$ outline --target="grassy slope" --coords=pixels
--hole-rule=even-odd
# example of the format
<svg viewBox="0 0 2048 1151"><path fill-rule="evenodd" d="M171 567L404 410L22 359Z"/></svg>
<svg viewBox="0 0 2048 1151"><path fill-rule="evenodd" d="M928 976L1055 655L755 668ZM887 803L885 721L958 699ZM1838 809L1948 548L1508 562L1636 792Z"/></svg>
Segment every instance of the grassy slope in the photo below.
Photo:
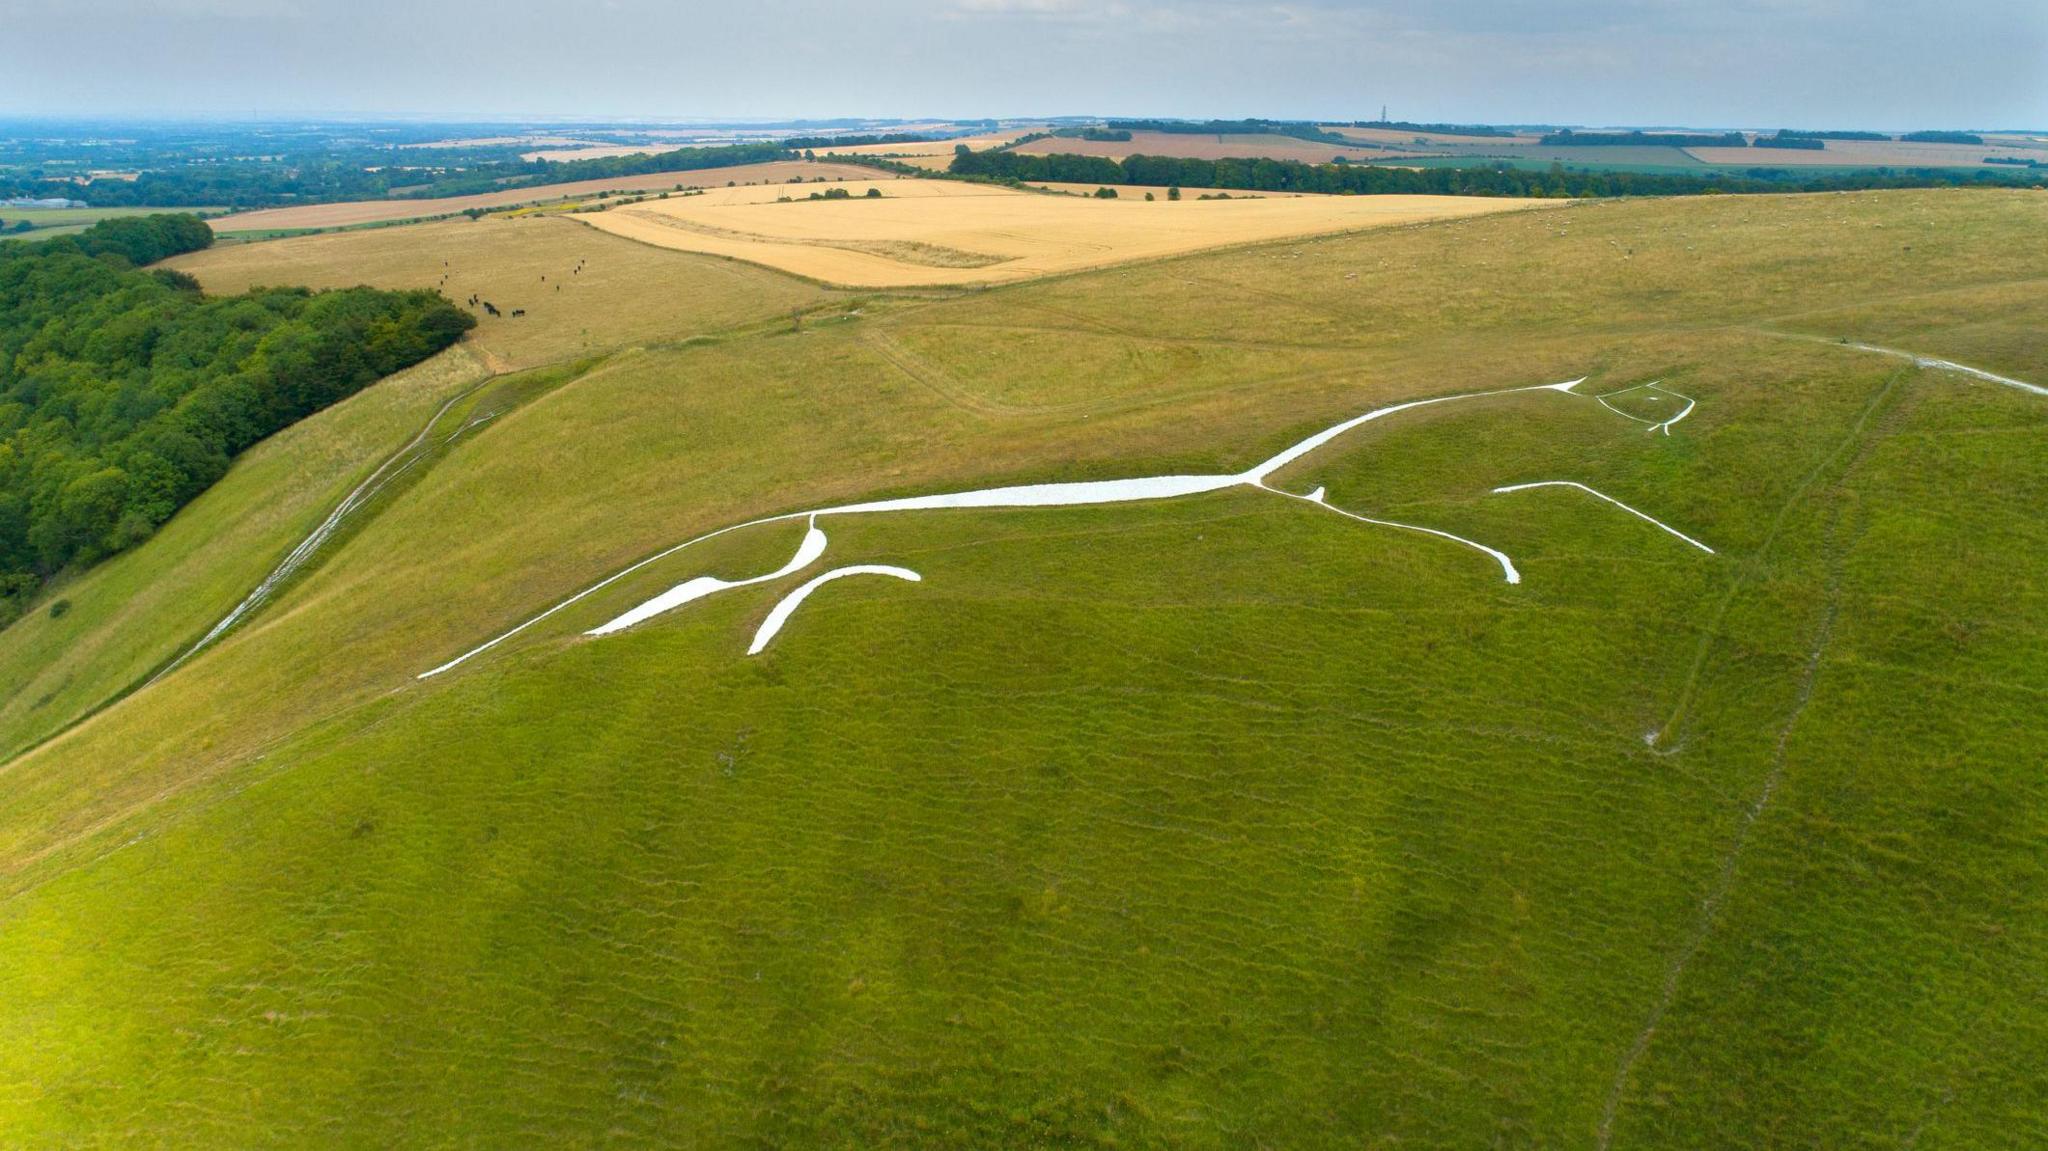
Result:
<svg viewBox="0 0 2048 1151"><path fill-rule="evenodd" d="M149 543L50 588L36 608L5 630L0 653L0 762L142 680L231 608L388 453L406 440L448 399L489 375L468 348L459 346L274 435L243 455L225 477L166 524ZM59 599L68 607L55 619L48 610Z"/></svg>
<svg viewBox="0 0 2048 1151"><path fill-rule="evenodd" d="M1671 1142L1991 1141L2039 1104L2040 1020L2039 787L2024 771L2047 623L2025 493L2041 489L2043 407L2033 398L1750 329L1761 320L1827 335L1829 310L1891 308L1867 323L1911 333L1918 299L1968 311L1944 353L2034 379L2048 372L2018 304L2039 294L2038 197L1924 193L1605 206L1251 250L869 313L789 334L630 354L478 431L267 616L164 682L1 771L0 1122L33 1138L117 1141L141 1128L176 1142L599 1141L1043 1141L1585 1143L1615 1107L1616 1143ZM1383 399L1594 373L1611 386L1662 375L1703 405L1670 439L1549 394L1389 422L1295 468L1289 487L1488 540L1515 554L1528 582L1508 589L1479 557L1251 492L1143 507L832 522L833 562L907 562L927 583L848 582L818 596L762 660L737 655L777 589L735 594L603 644L561 640L707 561L734 575L779 563L791 533L745 533L616 588L442 682L407 677L624 561L707 526L872 491L1242 465L1308 429ZM1555 492L1486 496L1496 482L1582 478L1664 515L1723 549L1709 560L1617 512ZM1614 1077L1656 1010L1674 957L1684 972L1617 1096ZM1938 681L1943 725L1900 706ZM1685 700L1669 755L1642 744ZM1703 931L1699 908L1725 871L1735 876Z"/></svg>
<svg viewBox="0 0 2048 1151"><path fill-rule="evenodd" d="M52 619L40 605L0 637L0 762L53 733L140 681L237 603L340 499L452 396L499 371L593 355L652 338L679 340L782 317L830 297L819 290L753 268L645 248L560 221L463 222L349 240L338 267L335 236L209 251L173 261L216 292L233 293L261 284L420 286L437 285L445 263L451 272L443 291L460 300L472 292L533 304L529 317L489 319L455 352L387 381L274 437L245 455L225 479L173 519L148 545L97 567L44 596L68 601L67 615ZM560 294L544 290L539 276L576 266L584 265Z"/></svg>

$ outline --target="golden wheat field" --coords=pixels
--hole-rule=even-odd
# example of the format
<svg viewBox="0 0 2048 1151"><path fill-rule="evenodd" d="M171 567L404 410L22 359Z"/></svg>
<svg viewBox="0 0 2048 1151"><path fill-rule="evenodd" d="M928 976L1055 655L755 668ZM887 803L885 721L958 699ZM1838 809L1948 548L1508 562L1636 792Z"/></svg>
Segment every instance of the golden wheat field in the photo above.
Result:
<svg viewBox="0 0 2048 1151"><path fill-rule="evenodd" d="M1254 198L1224 201L1113 199L1014 191L986 185L923 180L850 182L851 200L810 200L814 188L743 187L714 189L704 195L623 206L576 218L603 231L652 244L750 261L827 283L859 287L897 287L1005 282L1231 245L1528 208L1533 202L1470 197L1390 196ZM864 195L869 186L882 192L876 199Z"/></svg>
<svg viewBox="0 0 2048 1151"><path fill-rule="evenodd" d="M538 186L465 196L434 199L393 199L317 204L241 212L210 221L215 233L343 227L449 215L472 209L492 209L590 195L601 191L648 192L679 188L719 187L731 182L740 184L785 183L794 180L889 179L869 169L852 165L798 161L775 161L766 163L677 172L654 173Z"/></svg>

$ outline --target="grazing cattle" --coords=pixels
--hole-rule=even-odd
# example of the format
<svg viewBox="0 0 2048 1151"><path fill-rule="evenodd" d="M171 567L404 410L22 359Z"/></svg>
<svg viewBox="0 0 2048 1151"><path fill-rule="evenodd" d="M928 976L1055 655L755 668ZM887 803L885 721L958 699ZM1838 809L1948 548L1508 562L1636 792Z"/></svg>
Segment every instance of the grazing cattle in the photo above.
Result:
<svg viewBox="0 0 2048 1151"><path fill-rule="evenodd" d="M525 315L525 309L514 309L511 314L514 317L520 317Z"/></svg>
<svg viewBox="0 0 2048 1151"><path fill-rule="evenodd" d="M492 304L488 302L484 302L482 306L489 315L496 316L502 315L497 308Z"/></svg>

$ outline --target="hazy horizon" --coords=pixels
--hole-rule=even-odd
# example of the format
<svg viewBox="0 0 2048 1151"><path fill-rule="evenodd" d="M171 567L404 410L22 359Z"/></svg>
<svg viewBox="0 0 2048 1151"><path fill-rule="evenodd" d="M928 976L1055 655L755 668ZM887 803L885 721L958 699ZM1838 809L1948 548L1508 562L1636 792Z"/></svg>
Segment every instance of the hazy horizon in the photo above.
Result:
<svg viewBox="0 0 2048 1151"><path fill-rule="evenodd" d="M1250 6L1207 0L882 0L854 9L799 0L769 0L742 8L609 0L580 13L525 0L490 7L386 0L86 0L61 7L0 0L0 115L6 118L728 122L831 118L1024 118L1096 115L1351 120L1390 116L1413 121L1705 127L2034 128L2048 126L2048 6L2020 0L1944 5L1923 0L1883 5L1855 0L1749 0L1707 8L1671 0L1561 4L1524 0L1456 0L1417 11L1386 3L1317 0ZM51 52L90 26L93 52Z"/></svg>

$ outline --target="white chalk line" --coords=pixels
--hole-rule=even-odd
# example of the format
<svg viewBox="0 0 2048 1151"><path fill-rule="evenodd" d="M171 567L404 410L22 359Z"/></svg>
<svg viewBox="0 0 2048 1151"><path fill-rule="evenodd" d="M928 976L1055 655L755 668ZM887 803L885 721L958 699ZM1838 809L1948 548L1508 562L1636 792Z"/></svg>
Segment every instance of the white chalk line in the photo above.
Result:
<svg viewBox="0 0 2048 1151"><path fill-rule="evenodd" d="M1713 548L1657 519L1627 504L1586 485L1573 481L1540 481L1499 487L1492 490L1495 495L1546 487L1565 487L1577 489L1615 506L1655 526L1673 536L1708 554L1716 554Z"/></svg>
<svg viewBox="0 0 2048 1151"><path fill-rule="evenodd" d="M1686 406L1675 416L1657 425L1651 429L1652 433L1660 431L1668 437L1670 433L1671 426L1685 419L1694 409L1697 405L1697 400L1658 387L1657 391L1687 400Z"/></svg>
<svg viewBox="0 0 2048 1151"><path fill-rule="evenodd" d="M1325 488L1319 487L1306 496L1271 487L1262 483L1257 486L1280 495L1310 503L1359 522L1423 533L1451 541L1484 553L1496 560L1502 569L1505 581L1510 584L1520 584L1521 578L1510 557L1495 548L1434 528L1363 516L1328 503L1325 497Z"/></svg>
<svg viewBox="0 0 2048 1151"><path fill-rule="evenodd" d="M1661 386L1662 380L1655 380L1650 382L1600 394L1594 397L1602 406L1615 413L1633 421L1649 425L1647 430L1651 435L1661 431L1667 438L1670 434L1670 427L1686 418L1694 409L1697 403L1694 399ZM1637 390L1655 391L1659 394L1686 401L1686 406L1670 419L1659 422L1635 415L1607 403L1607 397L1620 395Z"/></svg>
<svg viewBox="0 0 2048 1151"><path fill-rule="evenodd" d="M887 565L853 565L830 570L813 578L789 593L775 605L756 633L747 651L748 656L759 654L782 628L799 605L815 591L828 582L855 575L883 575L914 582L921 582L921 576L916 572L905 568Z"/></svg>
<svg viewBox="0 0 2048 1151"><path fill-rule="evenodd" d="M790 512L746 521L690 538L616 572L456 657L415 676L422 680L446 672L633 573L696 544L748 527L820 516L921 510L1098 505L1180 497L1245 485L1277 492L1263 482L1273 473L1349 431L1377 419L1412 408L1453 401L1536 391L1571 393L1586 377L1569 381L1463 393L1404 402L1375 409L1314 434L1244 472L1224 475L1173 475L1102 481L1023 485L898 498ZM1506 557L1482 545L1430 529L1369 519L1342 512L1351 518L1440 535L1497 556L1512 571ZM678 594L691 585L689 581L664 594Z"/></svg>
<svg viewBox="0 0 2048 1151"><path fill-rule="evenodd" d="M599 636L613 633L718 591L777 580L809 566L826 550L827 536L813 524L807 531L796 552L782 568L764 575L732 582L708 576L697 577L643 603L608 622L588 631L586 635Z"/></svg>

